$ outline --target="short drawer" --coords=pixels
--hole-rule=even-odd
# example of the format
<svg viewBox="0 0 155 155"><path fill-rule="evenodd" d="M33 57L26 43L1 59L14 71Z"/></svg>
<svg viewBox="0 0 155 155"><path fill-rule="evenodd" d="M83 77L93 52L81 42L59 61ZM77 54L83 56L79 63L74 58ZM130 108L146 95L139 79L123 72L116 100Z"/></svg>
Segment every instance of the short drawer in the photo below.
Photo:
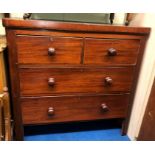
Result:
<svg viewBox="0 0 155 155"><path fill-rule="evenodd" d="M129 40L111 39L87 39L86 38L85 43L84 52L85 50L84 59L84 63L87 64L98 64L106 66L111 66L130 65L134 65L136 64L139 51L140 41L138 40Z"/></svg>
<svg viewBox="0 0 155 155"><path fill-rule="evenodd" d="M17 45L17 49L18 63L23 64L79 64L81 61L81 56L82 48L83 44L82 39L78 38L66 37L59 37L41 36L18 36L17 39L16 43Z"/></svg>
<svg viewBox="0 0 155 155"><path fill-rule="evenodd" d="M52 97L28 98L22 98L21 101L22 112L23 122L25 124L42 124L46 123L63 122L75 121L90 120L102 119L117 118L124 118L126 114L127 107L129 102L129 95L97 95L95 96L70 96L56 97L58 96Z"/></svg>
<svg viewBox="0 0 155 155"><path fill-rule="evenodd" d="M43 95L60 94L81 93L98 93L129 92L131 89L132 84L134 68L132 67L123 67L121 68L24 68L20 69L20 90L21 96L38 96Z"/></svg>

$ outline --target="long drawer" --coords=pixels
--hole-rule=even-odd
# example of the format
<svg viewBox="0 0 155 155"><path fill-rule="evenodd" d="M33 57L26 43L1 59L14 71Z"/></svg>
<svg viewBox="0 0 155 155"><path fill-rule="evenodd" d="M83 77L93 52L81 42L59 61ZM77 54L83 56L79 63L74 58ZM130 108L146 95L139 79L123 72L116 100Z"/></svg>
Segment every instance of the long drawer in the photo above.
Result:
<svg viewBox="0 0 155 155"><path fill-rule="evenodd" d="M82 51L83 43L82 39L78 38L70 37L59 37L41 36L18 36L16 39L17 51L18 63L23 64L80 64L81 60L81 55Z"/></svg>
<svg viewBox="0 0 155 155"><path fill-rule="evenodd" d="M109 95L87 96L65 96L61 97L57 96L51 97L27 98L22 98L21 101L22 113L23 123L26 124L42 124L46 123L63 122L75 121L90 120L102 119L113 118L123 118L125 117L128 104L129 100L129 95L125 94L127 95Z"/></svg>
<svg viewBox="0 0 155 155"><path fill-rule="evenodd" d="M134 68L132 67L123 67L121 68L21 68L19 72L20 78L20 92L21 96L36 96L45 95L60 94L81 93L108 93L129 92L131 89L133 78L134 73Z"/></svg>
<svg viewBox="0 0 155 155"><path fill-rule="evenodd" d="M114 66L123 65L121 66L128 65L134 65L136 64L139 52L139 40L115 39L87 39L85 40L84 55L84 63L87 64L92 64L108 66L110 65Z"/></svg>

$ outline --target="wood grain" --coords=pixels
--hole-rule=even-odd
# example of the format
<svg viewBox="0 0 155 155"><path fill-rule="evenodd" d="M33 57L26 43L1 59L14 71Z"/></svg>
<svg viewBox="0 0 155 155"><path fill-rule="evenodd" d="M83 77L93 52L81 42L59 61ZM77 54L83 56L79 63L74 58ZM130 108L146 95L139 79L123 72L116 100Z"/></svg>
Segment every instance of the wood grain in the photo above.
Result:
<svg viewBox="0 0 155 155"><path fill-rule="evenodd" d="M8 51L9 67L9 76L10 74L9 81L10 87L8 87L12 90L10 90L11 102L13 105L13 111L14 129L14 133L13 137L17 140L23 140L23 136L24 134L22 122L21 106L19 100L19 92L20 94L19 85L19 76L17 66L17 58L16 47L15 38L15 34L13 30L7 30L6 36L7 36L8 47L9 53Z"/></svg>
<svg viewBox="0 0 155 155"><path fill-rule="evenodd" d="M143 141L154 141L155 139L155 131L154 133L155 129L155 79L151 90L151 91L147 105L144 116L142 122L140 130L138 137L138 139L136 140Z"/></svg>
<svg viewBox="0 0 155 155"><path fill-rule="evenodd" d="M122 133L125 134L127 133L129 123L130 119L130 117L132 110L134 99L137 86L137 83L140 75L139 72L140 74L141 64L143 59L143 55L145 50L147 40L147 36L142 39L140 41L139 55L137 59L137 63L135 69L134 77L133 81L133 85L131 91L132 92L130 96L130 103L132 104L129 104L127 113L126 118L124 122L123 129Z"/></svg>
<svg viewBox="0 0 155 155"><path fill-rule="evenodd" d="M32 29L34 30L28 29L15 29L15 33L17 36L24 35L35 36L33 35L38 36L44 36L61 37L77 37L82 38L80 37L86 38L107 39L132 39L130 40L137 39L142 39L143 37L143 35L131 34L130 35L128 34L112 33L104 33L92 32L94 33L90 32L82 32L66 31L62 31L50 30L46 31L48 30L41 30L41 31L37 29Z"/></svg>
<svg viewBox="0 0 155 155"><path fill-rule="evenodd" d="M106 66L113 65L113 66L128 65L134 65L136 64L139 52L139 44L140 40L136 40L116 39L87 39L86 38L85 43L84 52L85 50L84 59L84 63L87 64L98 64ZM108 50L111 48L115 49L117 54L114 56L109 56L108 54Z"/></svg>
<svg viewBox="0 0 155 155"><path fill-rule="evenodd" d="M123 67L125 68L30 68L20 69L20 90L21 96L31 96L50 95L54 94L73 93L111 93L116 92L114 93L125 92L129 92L131 88L132 84L134 69L133 67L127 68ZM105 78L107 77L111 77L113 81L113 84L109 86L105 82ZM48 83L48 79L53 77L55 82L54 86L49 86Z"/></svg>
<svg viewBox="0 0 155 155"><path fill-rule="evenodd" d="M78 38L68 37L59 37L41 36L18 36L16 41L18 54L18 63L23 64L69 64L80 64L81 60L81 56L83 43L82 39ZM55 50L55 54L50 56L49 54L48 56L48 49L50 48L54 48Z"/></svg>
<svg viewBox="0 0 155 155"><path fill-rule="evenodd" d="M111 26L99 24L54 22L50 21L28 20L28 21L9 19L3 19L3 24L6 28L9 51L8 53L11 89L11 99L13 107L13 118L15 122L15 140L23 140L23 125L50 124L50 123L105 119L119 118L124 119L123 133L126 133L130 116L140 68L146 41L149 35L150 28L129 27L121 26ZM112 56L107 56L107 50L112 47L117 53ZM53 53L48 55L49 51Z"/></svg>
<svg viewBox="0 0 155 155"><path fill-rule="evenodd" d="M133 27L117 26L113 26L101 24L93 24L83 23L65 22L48 21L42 20L19 20L14 19L4 18L2 21L4 26L8 28L10 27L12 28L16 28L16 29L20 28L25 29L23 28L29 29L54 30L64 31L68 31L81 32L79 31L86 32L94 32L107 33L111 33L116 34L114 33L129 34L138 34L145 35L149 34L150 30L150 28L142 27Z"/></svg>
<svg viewBox="0 0 155 155"><path fill-rule="evenodd" d="M63 122L75 121L90 120L102 119L113 118L122 118L125 116L126 112L126 108L129 102L129 95L98 95L94 96L67 96L61 97L57 96L53 97L49 97L29 98L23 98L21 99L22 109L23 122L27 125L34 124L42 124L46 123ZM102 103L106 104L109 109L109 111L103 111L101 105ZM48 108L51 107L54 109L54 114L49 116L48 113Z"/></svg>

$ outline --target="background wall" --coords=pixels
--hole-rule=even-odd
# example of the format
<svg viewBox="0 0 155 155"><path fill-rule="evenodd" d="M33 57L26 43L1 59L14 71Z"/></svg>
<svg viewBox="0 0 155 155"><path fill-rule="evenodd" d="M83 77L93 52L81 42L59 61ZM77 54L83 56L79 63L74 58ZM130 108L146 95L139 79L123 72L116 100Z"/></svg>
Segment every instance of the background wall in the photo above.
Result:
<svg viewBox="0 0 155 155"><path fill-rule="evenodd" d="M130 24L130 26L150 27L151 27L151 33L148 41L147 44L143 59L138 85L135 98L134 100L134 104L131 116L128 132L128 137L129 135L130 139L135 140L138 135L142 121L147 103L149 97L155 74L155 19L155 14L145 13L141 14L137 14L134 19Z"/></svg>
<svg viewBox="0 0 155 155"><path fill-rule="evenodd" d="M3 17L3 13L0 13L0 35L5 35L5 30L3 26L2 25L2 20L1 20L4 16ZM12 18L22 18L23 17L23 13L12 13L10 14Z"/></svg>
<svg viewBox="0 0 155 155"><path fill-rule="evenodd" d="M1 19L3 18L3 14L1 12L0 15L0 35L4 35L5 33L5 31L2 25L2 20Z"/></svg>

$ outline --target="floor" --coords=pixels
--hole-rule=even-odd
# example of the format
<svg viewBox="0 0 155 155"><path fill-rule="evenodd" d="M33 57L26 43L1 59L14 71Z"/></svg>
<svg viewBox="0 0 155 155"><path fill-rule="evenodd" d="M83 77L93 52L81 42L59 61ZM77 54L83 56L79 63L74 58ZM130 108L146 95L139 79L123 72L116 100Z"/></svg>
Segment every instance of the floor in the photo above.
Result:
<svg viewBox="0 0 155 155"><path fill-rule="evenodd" d="M29 126L25 127L25 135L24 140L27 141L129 141L129 138L126 136L122 136L121 133L121 127L117 120L113 120L109 121L100 121L88 122L74 123L60 124L41 126Z"/></svg>

